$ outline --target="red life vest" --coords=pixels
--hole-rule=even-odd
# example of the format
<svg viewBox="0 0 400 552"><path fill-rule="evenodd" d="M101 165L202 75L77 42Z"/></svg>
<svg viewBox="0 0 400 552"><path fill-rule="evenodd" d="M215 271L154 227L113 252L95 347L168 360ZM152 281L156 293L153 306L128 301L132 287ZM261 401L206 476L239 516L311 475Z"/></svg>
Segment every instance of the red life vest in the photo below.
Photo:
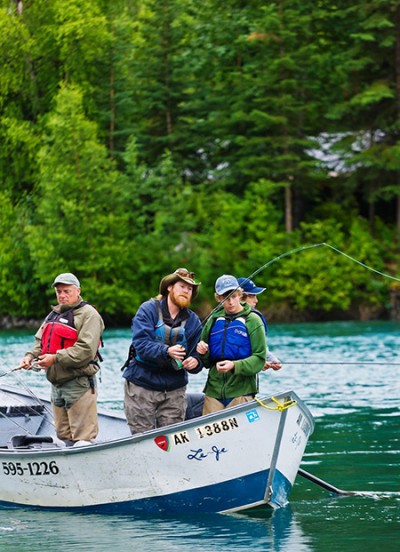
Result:
<svg viewBox="0 0 400 552"><path fill-rule="evenodd" d="M77 341L78 337L78 333L74 325L74 310L88 303L82 301L79 305L69 310L59 313L52 311L47 317L42 331L41 346L42 344L41 354L55 354L58 350L68 348L74 345Z"/></svg>

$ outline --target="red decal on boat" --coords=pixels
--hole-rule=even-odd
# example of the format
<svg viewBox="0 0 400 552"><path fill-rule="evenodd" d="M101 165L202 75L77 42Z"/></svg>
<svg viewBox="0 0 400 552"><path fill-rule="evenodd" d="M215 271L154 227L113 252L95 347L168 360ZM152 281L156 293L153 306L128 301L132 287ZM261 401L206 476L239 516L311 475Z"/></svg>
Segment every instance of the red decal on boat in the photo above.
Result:
<svg viewBox="0 0 400 552"><path fill-rule="evenodd" d="M170 443L168 437L163 435L155 438L154 440L158 447L165 451L169 451L170 447Z"/></svg>

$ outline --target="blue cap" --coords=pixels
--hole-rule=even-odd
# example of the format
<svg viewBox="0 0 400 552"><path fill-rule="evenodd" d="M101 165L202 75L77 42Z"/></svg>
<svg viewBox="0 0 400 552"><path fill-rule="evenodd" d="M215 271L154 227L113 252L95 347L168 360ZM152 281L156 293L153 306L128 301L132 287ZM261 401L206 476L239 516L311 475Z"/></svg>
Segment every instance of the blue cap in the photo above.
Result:
<svg viewBox="0 0 400 552"><path fill-rule="evenodd" d="M223 275L218 278L215 284L215 292L219 295L223 295L228 292L236 290L240 287L238 281L234 276L230 275Z"/></svg>
<svg viewBox="0 0 400 552"><path fill-rule="evenodd" d="M256 295L262 293L266 288L261 287L257 287L253 281L247 278L242 278L242 277L237 280L244 293L248 294L252 294Z"/></svg>

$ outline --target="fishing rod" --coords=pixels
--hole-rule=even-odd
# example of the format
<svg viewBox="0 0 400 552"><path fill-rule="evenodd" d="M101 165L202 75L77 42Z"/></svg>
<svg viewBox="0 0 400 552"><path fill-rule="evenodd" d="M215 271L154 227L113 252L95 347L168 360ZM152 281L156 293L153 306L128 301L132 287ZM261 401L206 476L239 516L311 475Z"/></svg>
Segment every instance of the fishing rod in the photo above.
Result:
<svg viewBox="0 0 400 552"><path fill-rule="evenodd" d="M28 395L37 401L39 405L43 407L44 411L46 411L49 416L52 417L52 412L40 398L39 396L35 394L29 386L24 382L22 378L19 377L14 373L24 368L23 364L7 371L0 375L0 377L12 374L16 379L19 384L24 388ZM32 364L31 370L35 372L40 372L41 368L33 362ZM25 404L21 401L21 405L25 406L33 412L37 413L34 408L30 405ZM0 358L0 362L4 365L4 363Z"/></svg>
<svg viewBox="0 0 400 552"><path fill-rule="evenodd" d="M391 366L400 366L400 363L394 362L386 362L364 361L353 362L355 361L348 362L344 361L338 362L314 361L298 361L294 362L281 360L281 364L292 365L332 365L361 365L359 364L368 365L382 365L387 366L388 364Z"/></svg>
<svg viewBox="0 0 400 552"><path fill-rule="evenodd" d="M258 274L274 263L288 256L307 250L319 247L327 247L335 252L344 256L353 262L381 276L400 282L400 278L381 272L354 258L326 242L322 242L320 243L302 246L288 251L277 256L267 262L257 269L244 280L244 283L254 278ZM202 322L203 326L209 318L222 302L217 305ZM225 302L236 290L235 288L224 300Z"/></svg>
<svg viewBox="0 0 400 552"><path fill-rule="evenodd" d="M381 276L400 282L400 278L395 277L379 271L352 257L330 244L325 242L307 245L290 250L279 255L268 261L257 269L244 280L244 283L254 278L258 274L274 263L288 256L304 251L319 247L326 247L339 254L344 256L353 262ZM207 316L200 322L203 327L207 321L223 302L225 302L238 288L232 290L222 302L215 306ZM194 349L189 352L188 356L193 353Z"/></svg>
<svg viewBox="0 0 400 552"><path fill-rule="evenodd" d="M4 371L1 375L0 373L0 377L3 377L8 375L16 371L23 369L23 366L21 365L19 366L14 368L7 371Z"/></svg>
<svg viewBox="0 0 400 552"><path fill-rule="evenodd" d="M0 377L6 376L12 373L26 368L24 364L20 364L20 365L14 368L4 372L0 375ZM41 371L41 367L35 362L32 362L31 367L27 370L31 370L35 372L39 372ZM39 359L34 359L34 361L36 361Z"/></svg>

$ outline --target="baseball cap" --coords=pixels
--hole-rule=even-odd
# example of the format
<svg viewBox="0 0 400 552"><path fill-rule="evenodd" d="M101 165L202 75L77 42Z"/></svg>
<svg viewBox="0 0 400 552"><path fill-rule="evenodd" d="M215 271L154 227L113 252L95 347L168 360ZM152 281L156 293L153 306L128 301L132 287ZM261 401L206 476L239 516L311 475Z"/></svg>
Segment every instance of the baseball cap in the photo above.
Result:
<svg viewBox="0 0 400 552"><path fill-rule="evenodd" d="M58 284L73 285L80 287L80 283L78 279L74 274L70 273L60 273L55 279L52 285L52 287L54 287Z"/></svg>
<svg viewBox="0 0 400 552"><path fill-rule="evenodd" d="M234 276L230 275L223 275L217 279L215 285L215 292L219 295L223 295L229 291L232 291L240 287L238 281Z"/></svg>
<svg viewBox="0 0 400 552"><path fill-rule="evenodd" d="M252 294L256 295L262 293L267 288L263 287L257 287L253 281L247 278L240 277L239 279L238 277L238 282L244 293L248 294Z"/></svg>

